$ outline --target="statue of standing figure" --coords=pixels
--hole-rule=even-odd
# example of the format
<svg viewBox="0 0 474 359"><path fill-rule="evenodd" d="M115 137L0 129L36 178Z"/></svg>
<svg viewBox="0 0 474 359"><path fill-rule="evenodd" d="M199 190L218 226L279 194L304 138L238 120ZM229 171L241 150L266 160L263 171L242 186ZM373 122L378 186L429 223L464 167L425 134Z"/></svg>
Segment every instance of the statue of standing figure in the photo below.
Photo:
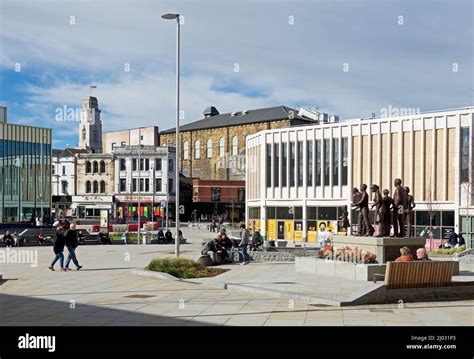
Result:
<svg viewBox="0 0 474 359"><path fill-rule="evenodd" d="M405 237L405 212L407 209L407 195L405 189L402 185L402 180L398 178L394 180L395 191L393 199L394 203L393 218L394 232L394 236L399 237Z"/></svg>
<svg viewBox="0 0 474 359"><path fill-rule="evenodd" d="M373 235L373 228L370 224L369 219L369 205L368 207L369 200L369 196L367 192L367 184L362 184L360 188L360 192L357 194L353 189L353 197L355 200L352 205L360 210L358 221L358 236L369 236ZM355 192L356 196L354 196Z"/></svg>
<svg viewBox="0 0 474 359"><path fill-rule="evenodd" d="M378 185L372 184L371 187L371 192L374 193L373 202L374 202L371 208L372 210L375 206L375 215L376 235L377 237L381 237L383 236L384 226L385 226L384 221L384 216L382 212L382 208L383 204L382 197L380 193L380 189Z"/></svg>
<svg viewBox="0 0 474 359"><path fill-rule="evenodd" d="M406 236L411 238L412 230L411 232L412 224L412 212L416 205L414 201L414 197L413 196L409 194L410 190L406 185L405 189L407 201L407 206L405 210L404 215L405 224L407 228L407 232Z"/></svg>
<svg viewBox="0 0 474 359"><path fill-rule="evenodd" d="M389 195L389 190L384 188L383 193L381 210L381 214L383 218L383 227L382 225L383 236L390 236L391 222L391 217L392 209L394 206L393 200Z"/></svg>
<svg viewBox="0 0 474 359"><path fill-rule="evenodd" d="M341 216L339 218L339 224L338 222L339 229L341 232L345 232L347 236L348 233L347 228L351 227L350 226L349 220L348 217L349 214L347 210L347 206L344 206L343 209Z"/></svg>

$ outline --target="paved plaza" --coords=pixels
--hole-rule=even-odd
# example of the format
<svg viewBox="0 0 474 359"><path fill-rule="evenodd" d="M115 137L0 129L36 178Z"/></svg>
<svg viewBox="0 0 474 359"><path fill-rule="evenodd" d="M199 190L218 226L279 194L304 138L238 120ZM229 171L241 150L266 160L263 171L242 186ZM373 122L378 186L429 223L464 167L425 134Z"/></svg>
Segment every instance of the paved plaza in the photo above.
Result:
<svg viewBox="0 0 474 359"><path fill-rule="evenodd" d="M174 245L91 245L78 247L78 258L84 267L81 271L51 272L47 268L53 256L51 247L23 247L19 250L38 251L38 267L33 267L29 264L10 263L0 264L0 272L4 280L0 286L0 323L5 326L76 325L136 325L140 326L173 325L237 325L268 326L277 325L342 326L363 325L386 326L398 325L411 326L468 326L474 324L474 300L453 302L407 303L400 305L381 305L342 307L331 305L331 300L339 300L352 292L374 284L328 278L314 278L308 275L295 274L293 263L252 263L247 266L225 265L230 271L218 277L197 280L175 281L132 275L132 269L143 269L152 258L170 257L174 255ZM181 256L194 259L198 256L202 240L213 236L209 232L198 230L184 230L184 234L190 243L182 246ZM233 283L241 286L241 290L223 289L221 283ZM309 296L327 299L327 303L305 300ZM278 296L278 291L287 294ZM269 292L257 290L264 288Z"/></svg>

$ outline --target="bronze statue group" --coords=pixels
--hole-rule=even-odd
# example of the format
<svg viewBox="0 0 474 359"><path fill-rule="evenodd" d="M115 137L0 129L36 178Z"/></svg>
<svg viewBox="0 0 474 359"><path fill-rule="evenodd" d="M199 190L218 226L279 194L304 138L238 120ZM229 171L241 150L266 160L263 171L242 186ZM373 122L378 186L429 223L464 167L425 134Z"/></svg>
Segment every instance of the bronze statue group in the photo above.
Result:
<svg viewBox="0 0 474 359"><path fill-rule="evenodd" d="M412 213L415 206L413 196L410 195L410 188L402 186L402 180L398 178L394 180L395 191L392 199L389 195L389 189L383 189L383 197L377 184L373 184L370 189L373 194L373 204L370 209L375 208L375 228L371 225L369 217L369 197L366 184L362 184L359 189L353 187L352 194L352 208L359 212L358 217L358 231L353 235L364 236L369 236L386 237L391 235L391 225L393 225L393 235L396 237L411 237L412 221Z"/></svg>

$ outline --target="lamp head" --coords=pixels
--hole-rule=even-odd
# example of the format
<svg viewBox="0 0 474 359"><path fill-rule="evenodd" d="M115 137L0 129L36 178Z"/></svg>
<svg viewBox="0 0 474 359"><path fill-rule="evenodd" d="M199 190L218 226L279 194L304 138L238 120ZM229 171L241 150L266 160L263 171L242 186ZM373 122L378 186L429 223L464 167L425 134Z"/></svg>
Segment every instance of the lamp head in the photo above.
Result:
<svg viewBox="0 0 474 359"><path fill-rule="evenodd" d="M170 13L166 13L161 15L161 17L164 19L171 20L179 18L179 14Z"/></svg>

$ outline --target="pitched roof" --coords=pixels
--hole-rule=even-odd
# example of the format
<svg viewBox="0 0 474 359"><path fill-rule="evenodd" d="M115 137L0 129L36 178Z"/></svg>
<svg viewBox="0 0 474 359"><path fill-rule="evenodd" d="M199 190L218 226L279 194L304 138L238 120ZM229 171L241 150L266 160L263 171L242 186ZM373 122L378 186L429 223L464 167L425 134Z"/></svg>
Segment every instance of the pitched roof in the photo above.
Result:
<svg viewBox="0 0 474 359"><path fill-rule="evenodd" d="M87 153L91 150L72 148L66 148L64 149L53 149L52 152L52 156L55 157L72 157L76 154L83 153Z"/></svg>
<svg viewBox="0 0 474 359"><path fill-rule="evenodd" d="M188 131L229 126L255 123L276 120L286 119L290 117L290 111L293 111L293 118L311 123L315 122L314 120L298 115L298 110L285 106L278 106L274 107L258 109L221 114L209 117L187 124L180 126L180 131ZM177 130L174 128L160 132L163 134L173 133Z"/></svg>

